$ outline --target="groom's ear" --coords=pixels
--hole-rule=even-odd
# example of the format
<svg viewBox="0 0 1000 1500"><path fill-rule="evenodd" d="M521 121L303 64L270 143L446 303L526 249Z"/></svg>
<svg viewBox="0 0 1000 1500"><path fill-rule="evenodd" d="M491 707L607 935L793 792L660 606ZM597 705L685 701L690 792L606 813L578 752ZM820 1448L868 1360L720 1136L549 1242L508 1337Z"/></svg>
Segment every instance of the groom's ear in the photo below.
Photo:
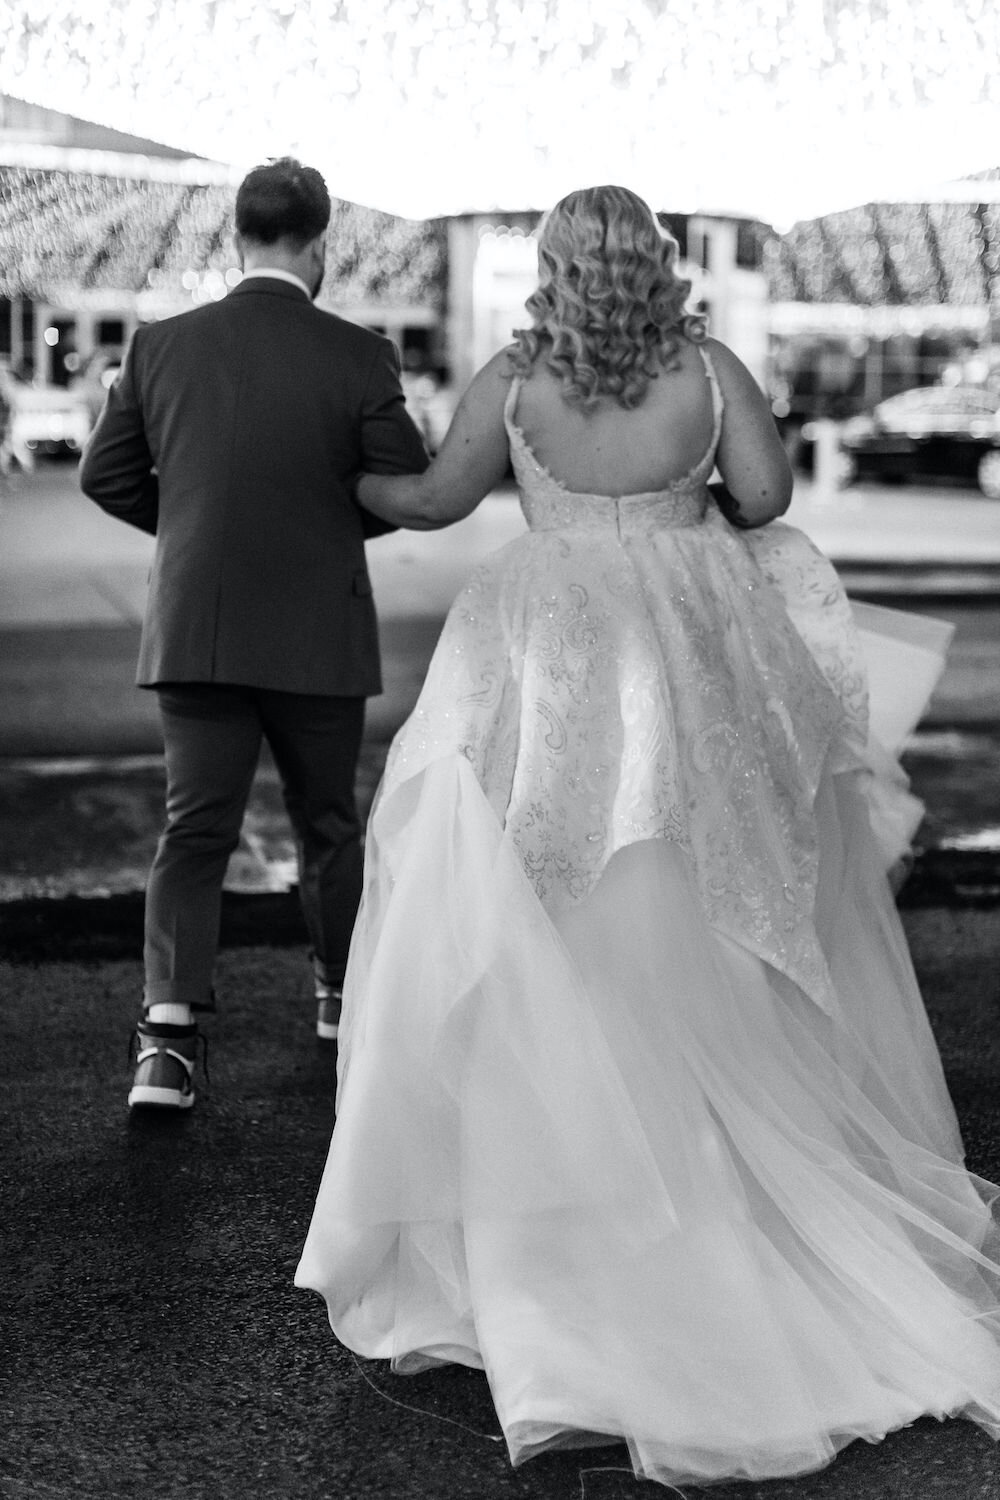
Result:
<svg viewBox="0 0 1000 1500"><path fill-rule="evenodd" d="M315 271L313 279L312 296L315 301L324 282L326 270L326 256L327 234L325 230L315 237L309 246Z"/></svg>
<svg viewBox="0 0 1000 1500"><path fill-rule="evenodd" d="M232 241L240 270L244 270L245 256L245 248L243 238L239 232L234 230L232 237Z"/></svg>

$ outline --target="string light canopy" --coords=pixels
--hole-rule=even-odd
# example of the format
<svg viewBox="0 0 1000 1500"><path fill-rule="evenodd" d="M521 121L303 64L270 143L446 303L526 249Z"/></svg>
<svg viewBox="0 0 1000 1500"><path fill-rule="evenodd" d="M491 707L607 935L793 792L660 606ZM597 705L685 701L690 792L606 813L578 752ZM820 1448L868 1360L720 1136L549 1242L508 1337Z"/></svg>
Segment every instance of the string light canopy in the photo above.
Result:
<svg viewBox="0 0 1000 1500"><path fill-rule="evenodd" d="M989 0L699 0L500 0L8 0L0 17L0 89L239 166L290 150L321 167L340 196L415 217L487 208L543 207L572 186L603 180L625 181L675 210L726 209L785 225L848 204L884 197L907 177L915 187L989 164L1000 118L1000 8Z"/></svg>
<svg viewBox="0 0 1000 1500"><path fill-rule="evenodd" d="M989 306L994 316L1000 315L1000 170L992 170L957 185L962 191L949 199L947 192L923 202L871 203L796 224L787 234L768 238L763 260L772 302L846 303L861 307Z"/></svg>
<svg viewBox="0 0 1000 1500"><path fill-rule="evenodd" d="M160 295L168 301L188 295L193 302L224 295L237 273L231 241L234 187L17 167L0 167L0 296L75 302L83 295L104 290ZM335 200L328 235L327 295L342 305L417 305L436 312L442 310L446 280L446 228L438 221L414 222L354 203Z"/></svg>
<svg viewBox="0 0 1000 1500"><path fill-rule="evenodd" d="M231 244L233 185L196 184L93 173L0 167L0 296L74 302L91 293L129 291L168 303L222 297L233 282L235 262ZM784 237L757 226L770 301L874 307L988 307L1000 314L1000 170L962 184L959 197L919 203L873 203L796 224ZM335 199L328 240L328 272L322 300L336 306L418 306L439 315L445 310L448 273L448 233L444 220L414 221Z"/></svg>

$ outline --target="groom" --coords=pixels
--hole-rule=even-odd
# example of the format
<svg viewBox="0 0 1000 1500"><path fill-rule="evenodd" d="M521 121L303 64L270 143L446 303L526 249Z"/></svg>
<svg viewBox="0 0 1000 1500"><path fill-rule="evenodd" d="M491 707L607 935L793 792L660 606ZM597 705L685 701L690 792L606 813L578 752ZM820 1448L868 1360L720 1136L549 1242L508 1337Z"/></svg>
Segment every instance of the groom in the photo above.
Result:
<svg viewBox="0 0 1000 1500"><path fill-rule="evenodd" d="M167 772L166 823L149 877L145 918L145 988L130 1106L190 1107L198 1035L193 1012L210 1009L222 883L229 855L235 849L263 739L273 752L298 849L301 896L313 954L320 1037L335 1039L348 946L361 888L360 832L353 791L367 695L381 692L377 628L363 539L385 528L352 500L351 479L362 469L380 473L421 472L428 464L423 444L404 407L396 350L389 341L313 306L323 279L331 202L321 174L287 157L251 171L237 191L235 231L244 277L224 300L138 329L83 457L81 487L104 510L157 537L136 680L158 694Z"/></svg>

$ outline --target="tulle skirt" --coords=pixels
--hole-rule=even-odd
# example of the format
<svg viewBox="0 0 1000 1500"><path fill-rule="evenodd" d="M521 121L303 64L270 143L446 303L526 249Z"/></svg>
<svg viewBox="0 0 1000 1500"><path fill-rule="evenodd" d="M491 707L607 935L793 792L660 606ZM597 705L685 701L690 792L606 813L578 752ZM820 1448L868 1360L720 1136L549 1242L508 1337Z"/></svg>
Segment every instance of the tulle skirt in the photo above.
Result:
<svg viewBox="0 0 1000 1500"><path fill-rule="evenodd" d="M408 774L388 777L369 823L365 895L351 952L340 1043L336 1129L296 1281L324 1296L334 1332L349 1348L408 1372L449 1360L485 1370L513 1463L548 1448L624 1440L638 1475L668 1483L767 1478L817 1469L853 1438L876 1439L924 1414L964 1414L1000 1437L1000 1246L991 1203L998 1190L966 1173L958 1127L884 871L890 852L872 830L873 764L847 763L830 749L813 807L818 853L813 928L830 977L822 1006L787 974L710 920L690 849L667 838L639 838L616 850L582 900L544 901L468 756L437 751ZM877 663L892 643L880 627L866 649Z"/></svg>

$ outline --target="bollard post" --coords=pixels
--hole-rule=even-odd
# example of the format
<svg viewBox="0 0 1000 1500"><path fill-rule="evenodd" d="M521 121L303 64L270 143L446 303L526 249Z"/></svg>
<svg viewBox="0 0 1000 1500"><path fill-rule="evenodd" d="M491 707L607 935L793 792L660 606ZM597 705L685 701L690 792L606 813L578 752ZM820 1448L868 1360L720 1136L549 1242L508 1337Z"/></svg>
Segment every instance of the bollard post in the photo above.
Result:
<svg viewBox="0 0 1000 1500"><path fill-rule="evenodd" d="M814 421L814 498L819 503L832 503L838 493L841 468L839 438L839 424L830 418L819 418Z"/></svg>

